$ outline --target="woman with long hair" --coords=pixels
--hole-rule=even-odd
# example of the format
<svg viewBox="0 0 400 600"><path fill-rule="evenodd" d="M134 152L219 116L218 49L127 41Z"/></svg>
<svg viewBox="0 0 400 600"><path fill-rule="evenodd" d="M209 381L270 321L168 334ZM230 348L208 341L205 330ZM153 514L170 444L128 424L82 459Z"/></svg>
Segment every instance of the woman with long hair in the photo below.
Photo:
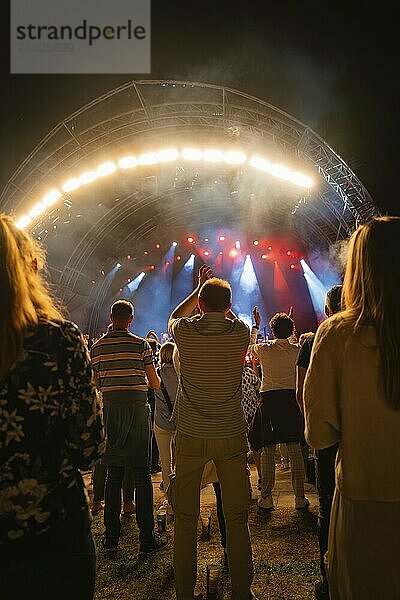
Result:
<svg viewBox="0 0 400 600"><path fill-rule="evenodd" d="M313 448L324 449L339 443L336 465L336 485L331 516L328 549L328 567L329 593L331 600L400 600L400 594L400 364L400 217L382 217L373 219L356 230L351 239L343 289L344 310L331 317L320 326L316 335L309 369L305 380L304 399L307 440Z"/></svg>
<svg viewBox="0 0 400 600"><path fill-rule="evenodd" d="M52 598L76 598L88 600L93 596L95 573L95 551L90 529L90 519L84 485L79 469L89 469L102 453L103 432L101 417L92 381L91 368L84 339L75 325L63 319L40 273L45 261L44 253L40 246L8 217L0 214L0 572L1 599Z"/></svg>

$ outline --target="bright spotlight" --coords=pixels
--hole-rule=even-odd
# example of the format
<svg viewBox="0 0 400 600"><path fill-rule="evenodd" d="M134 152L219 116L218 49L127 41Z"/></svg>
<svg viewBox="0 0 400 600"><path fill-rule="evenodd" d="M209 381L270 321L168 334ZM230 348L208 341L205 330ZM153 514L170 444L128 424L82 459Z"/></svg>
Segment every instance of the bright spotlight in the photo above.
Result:
<svg viewBox="0 0 400 600"><path fill-rule="evenodd" d="M194 241L195 241L193 237L188 237L187 240L188 243L194 243Z"/></svg>
<svg viewBox="0 0 400 600"><path fill-rule="evenodd" d="M184 148L181 153L182 158L186 160L201 160L203 156L203 154L201 150L193 148Z"/></svg>
<svg viewBox="0 0 400 600"><path fill-rule="evenodd" d="M236 241L235 244L235 246L236 250L240 250L241 246L240 241Z"/></svg>
<svg viewBox="0 0 400 600"><path fill-rule="evenodd" d="M290 177L290 181L295 184L306 188L311 188L314 184L313 180L309 177L297 172L293 172Z"/></svg>
<svg viewBox="0 0 400 600"><path fill-rule="evenodd" d="M208 252L210 251L205 250L204 253L204 255L208 257L210 253Z"/></svg>
<svg viewBox="0 0 400 600"><path fill-rule="evenodd" d="M268 258L266 254L263 254L261 258L265 260L266 259Z"/></svg>
<svg viewBox="0 0 400 600"><path fill-rule="evenodd" d="M173 247L175 247L179 244L175 241L173 241L172 244Z"/></svg>
<svg viewBox="0 0 400 600"><path fill-rule="evenodd" d="M68 193L77 189L80 187L80 183L78 178L71 178L64 182L64 183L61 187L64 192Z"/></svg>
<svg viewBox="0 0 400 600"><path fill-rule="evenodd" d="M149 165L156 164L158 161L158 154L155 152L150 152L142 154L139 157L139 164L142 165Z"/></svg>
<svg viewBox="0 0 400 600"><path fill-rule="evenodd" d="M257 156L253 156L250 161L250 165L254 167L263 171L268 171L270 167L270 162L263 158Z"/></svg>
<svg viewBox="0 0 400 600"><path fill-rule="evenodd" d="M184 265L184 269L188 270L191 269L193 270L194 265L195 261L195 255L193 254L192 253Z"/></svg>
<svg viewBox="0 0 400 600"><path fill-rule="evenodd" d="M161 162L167 162L176 160L179 156L179 152L175 149L166 149L159 152L158 153L158 160Z"/></svg>
<svg viewBox="0 0 400 600"><path fill-rule="evenodd" d="M117 268L120 268L121 267L121 263L117 262L116 265Z"/></svg>
<svg viewBox="0 0 400 600"><path fill-rule="evenodd" d="M56 202L61 198L61 194L59 190L55 189L54 189L50 191L43 197L42 201L45 206L48 207L52 205Z"/></svg>
<svg viewBox="0 0 400 600"><path fill-rule="evenodd" d="M234 258L238 256L238 252L237 249L234 248L229 251L229 256L232 258Z"/></svg>
<svg viewBox="0 0 400 600"><path fill-rule="evenodd" d="M291 171L286 166L278 164L272 164L274 165L270 165L269 169L268 169L270 173L279 178L283 180L289 180L291 176Z"/></svg>
<svg viewBox="0 0 400 600"><path fill-rule="evenodd" d="M220 150L208 149L210 150L205 150L203 154L203 159L208 162L219 162L223 160L223 154Z"/></svg>
<svg viewBox="0 0 400 600"><path fill-rule="evenodd" d="M253 245L258 246L259 245L259 241L258 240L254 240L253 243Z"/></svg>
<svg viewBox="0 0 400 600"><path fill-rule="evenodd" d="M221 236L218 238L220 239L218 240L222 242L225 241L225 236Z"/></svg>
<svg viewBox="0 0 400 600"><path fill-rule="evenodd" d="M25 228L26 227L30 224L32 219L28 216L23 216L23 217L19 219L16 223L16 226L21 229Z"/></svg>
<svg viewBox="0 0 400 600"><path fill-rule="evenodd" d="M36 204L29 213L29 217L32 219L34 219L44 211L46 207L43 202L40 202Z"/></svg>
<svg viewBox="0 0 400 600"><path fill-rule="evenodd" d="M116 171L116 166L114 162L110 161L109 161L102 164L97 167L97 173L99 177L103 177L113 173Z"/></svg>
<svg viewBox="0 0 400 600"><path fill-rule="evenodd" d="M138 164L138 160L133 156L128 156L121 158L118 163L118 166L122 169L128 169L136 167Z"/></svg>
<svg viewBox="0 0 400 600"><path fill-rule="evenodd" d="M246 160L246 156L243 152L239 151L226 151L224 155L224 159L226 163L231 164L243 164Z"/></svg>
<svg viewBox="0 0 400 600"><path fill-rule="evenodd" d="M82 174L79 178L79 180L80 184L85 185L89 184L94 181L98 178L98 176L96 172L92 170L91 170Z"/></svg>

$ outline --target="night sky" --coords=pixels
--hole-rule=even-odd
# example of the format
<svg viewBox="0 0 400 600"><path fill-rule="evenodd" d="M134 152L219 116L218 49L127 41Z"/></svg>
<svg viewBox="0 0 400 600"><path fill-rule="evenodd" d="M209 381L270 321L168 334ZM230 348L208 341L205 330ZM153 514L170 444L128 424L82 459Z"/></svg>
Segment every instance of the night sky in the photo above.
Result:
<svg viewBox="0 0 400 600"><path fill-rule="evenodd" d="M247 92L267 101L299 119L314 129L345 160L361 179L383 213L400 214L400 202L397 191L399 122L397 81L398 77L398 34L393 2L387 9L377 3L367 12L362 3L270 2L225 3L156 0L152 4L152 74L72 76L9 75L8 30L8 14L2 17L1 128L2 156L0 166L0 188L4 185L17 165L45 134L61 119L98 95L126 81L139 78L192 80L225 85Z"/></svg>

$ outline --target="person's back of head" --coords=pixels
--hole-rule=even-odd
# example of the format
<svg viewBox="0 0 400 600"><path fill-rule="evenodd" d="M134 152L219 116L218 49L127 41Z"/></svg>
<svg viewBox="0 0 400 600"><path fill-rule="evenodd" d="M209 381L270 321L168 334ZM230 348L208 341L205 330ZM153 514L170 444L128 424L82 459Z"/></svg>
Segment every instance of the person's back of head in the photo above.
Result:
<svg viewBox="0 0 400 600"><path fill-rule="evenodd" d="M343 285L333 285L328 291L326 297L325 312L328 317L341 311L342 309L342 305L341 301L342 299L342 295Z"/></svg>
<svg viewBox="0 0 400 600"><path fill-rule="evenodd" d="M175 348L175 344L172 342L168 341L161 345L159 353L159 361L161 366L165 364L173 364L173 356Z"/></svg>
<svg viewBox="0 0 400 600"><path fill-rule="evenodd" d="M5 215L0 215L0 293L1 303L0 326L0 379L4 376L20 355L24 338L28 330L33 328L43 321L49 321L62 318L61 312L56 306L40 273L45 266L45 255L41 246L26 233L17 227L12 219Z"/></svg>
<svg viewBox="0 0 400 600"><path fill-rule="evenodd" d="M134 313L134 308L131 302L124 300L118 300L111 305L110 317L114 328L118 328L127 329L131 323L133 319Z"/></svg>
<svg viewBox="0 0 400 600"><path fill-rule="evenodd" d="M214 277L207 280L200 289L199 294L199 305L202 312L225 312L229 310L231 306L231 298L232 296L230 284L225 280Z"/></svg>
<svg viewBox="0 0 400 600"><path fill-rule="evenodd" d="M393 408L400 409L400 313L399 309L400 285L400 217L382 217L373 219L356 230L350 239L348 259L344 278L343 293L344 316L352 322L356 331L364 325L373 325L376 331L380 358L381 384L384 390L387 403Z"/></svg>
<svg viewBox="0 0 400 600"><path fill-rule="evenodd" d="M146 340L149 344L151 348L153 355L156 356L158 352L158 345L157 341L153 338L146 338Z"/></svg>
<svg viewBox="0 0 400 600"><path fill-rule="evenodd" d="M290 337L293 333L294 329L294 323L290 316L285 313L276 313L271 319L269 324L272 332L275 338L280 339L286 339Z"/></svg>

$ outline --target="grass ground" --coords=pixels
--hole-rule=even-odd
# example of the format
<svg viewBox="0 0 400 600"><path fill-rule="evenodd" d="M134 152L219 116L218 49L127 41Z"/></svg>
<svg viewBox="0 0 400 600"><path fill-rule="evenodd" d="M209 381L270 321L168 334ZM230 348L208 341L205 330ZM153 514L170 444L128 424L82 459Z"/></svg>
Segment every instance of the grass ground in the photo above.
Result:
<svg viewBox="0 0 400 600"><path fill-rule="evenodd" d="M260 600L313 600L313 586L319 574L318 564L319 560L317 541L315 536L317 512L315 506L308 511L296 511L292 508L280 507L271 513L260 512L254 502L251 508L249 521L252 539L255 575L253 588ZM172 564L173 532L173 521L168 522L167 530L170 543L167 549L150 557L138 558L138 532L134 516L124 519L118 553L113 557L106 555L100 544L103 530L103 517L101 513L93 519L93 531L98 551L98 570L95 600L174 600L174 578ZM202 500L202 510L206 508L212 513L212 532L211 541L198 541L198 584L205 593L206 565L212 563L221 563L222 555L215 509L212 495L208 495L206 504ZM229 600L229 574L221 573L219 591L221 600Z"/></svg>

